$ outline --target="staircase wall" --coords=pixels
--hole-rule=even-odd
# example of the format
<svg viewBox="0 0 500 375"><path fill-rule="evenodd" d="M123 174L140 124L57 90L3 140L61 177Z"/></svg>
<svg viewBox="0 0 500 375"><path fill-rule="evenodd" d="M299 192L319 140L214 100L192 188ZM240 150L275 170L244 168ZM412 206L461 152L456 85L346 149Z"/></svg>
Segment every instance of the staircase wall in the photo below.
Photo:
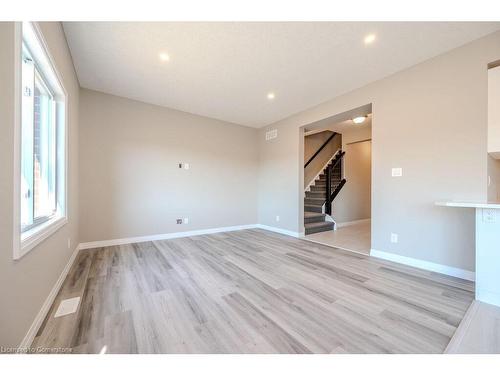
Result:
<svg viewBox="0 0 500 375"><path fill-rule="evenodd" d="M332 139L329 143L304 170L304 188L308 185L321 170L331 157L342 145L341 135L339 134ZM326 131L318 133L305 136L304 141L304 165L308 160L318 150L331 135L332 131Z"/></svg>

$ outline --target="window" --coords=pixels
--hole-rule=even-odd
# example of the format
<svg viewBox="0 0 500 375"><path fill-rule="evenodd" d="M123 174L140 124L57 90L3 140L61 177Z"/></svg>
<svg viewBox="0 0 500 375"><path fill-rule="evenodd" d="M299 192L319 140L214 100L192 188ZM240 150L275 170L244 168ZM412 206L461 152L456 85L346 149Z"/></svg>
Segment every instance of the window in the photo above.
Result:
<svg viewBox="0 0 500 375"><path fill-rule="evenodd" d="M56 161L55 157L56 141L55 105L53 95L44 81L25 45L23 45L22 74L22 141L21 164L22 168L21 179L21 227L24 232L43 222L48 220L56 214L56 187L55 182L56 170Z"/></svg>
<svg viewBox="0 0 500 375"><path fill-rule="evenodd" d="M17 167L19 169L18 194L19 202L16 227L19 244L14 246L14 257L17 259L66 223L66 115L66 95L56 70L46 49L45 44L36 24L24 22L21 29L22 41L18 49L20 56L20 79L18 80L20 87L17 91L19 107L16 124L19 128L18 144L19 152Z"/></svg>

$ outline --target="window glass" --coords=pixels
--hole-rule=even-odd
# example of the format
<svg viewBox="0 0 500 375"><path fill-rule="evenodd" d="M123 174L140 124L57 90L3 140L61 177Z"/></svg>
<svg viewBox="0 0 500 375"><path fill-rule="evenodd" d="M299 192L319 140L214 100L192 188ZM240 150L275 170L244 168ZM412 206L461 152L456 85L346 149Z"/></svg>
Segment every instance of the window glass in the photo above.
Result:
<svg viewBox="0 0 500 375"><path fill-rule="evenodd" d="M22 124L21 179L21 221L23 232L51 218L56 213L56 133L55 104L53 96L38 69L27 48L23 45L22 78Z"/></svg>

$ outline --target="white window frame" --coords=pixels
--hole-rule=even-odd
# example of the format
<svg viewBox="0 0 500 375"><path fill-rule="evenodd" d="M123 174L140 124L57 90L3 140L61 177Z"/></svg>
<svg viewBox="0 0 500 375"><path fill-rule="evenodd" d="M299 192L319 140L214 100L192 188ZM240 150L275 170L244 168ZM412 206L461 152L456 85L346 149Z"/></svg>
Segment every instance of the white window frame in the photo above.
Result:
<svg viewBox="0 0 500 375"><path fill-rule="evenodd" d="M68 215L67 195L68 173L68 95L59 72L38 24L34 22L16 23L15 29L14 54L15 75L14 96L15 109L14 114L14 181L13 250L13 259L19 259L66 224ZM37 69L41 70L51 89L55 89L54 96L56 104L57 139L56 160L57 176L56 180L57 190L57 201L58 209L57 214L50 219L24 232L21 227L21 168L22 90L22 53L23 37L36 63Z"/></svg>

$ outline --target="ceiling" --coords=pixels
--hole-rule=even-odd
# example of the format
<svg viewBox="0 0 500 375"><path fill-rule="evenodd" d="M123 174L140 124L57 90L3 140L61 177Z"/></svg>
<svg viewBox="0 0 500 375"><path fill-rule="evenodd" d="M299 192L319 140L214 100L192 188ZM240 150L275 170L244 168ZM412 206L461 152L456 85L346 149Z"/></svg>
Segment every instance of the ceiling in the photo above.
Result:
<svg viewBox="0 0 500 375"><path fill-rule="evenodd" d="M64 22L64 28L79 80L82 87L252 127L262 127L328 100L500 29L500 23L450 22L397 23L393 22L297 22L255 23L194 22L190 23L169 22L165 23L89 22ZM372 32L377 37L372 44L366 46L363 39ZM162 62L159 58L160 51L168 54L169 62ZM267 98L268 92L276 93L274 101Z"/></svg>

